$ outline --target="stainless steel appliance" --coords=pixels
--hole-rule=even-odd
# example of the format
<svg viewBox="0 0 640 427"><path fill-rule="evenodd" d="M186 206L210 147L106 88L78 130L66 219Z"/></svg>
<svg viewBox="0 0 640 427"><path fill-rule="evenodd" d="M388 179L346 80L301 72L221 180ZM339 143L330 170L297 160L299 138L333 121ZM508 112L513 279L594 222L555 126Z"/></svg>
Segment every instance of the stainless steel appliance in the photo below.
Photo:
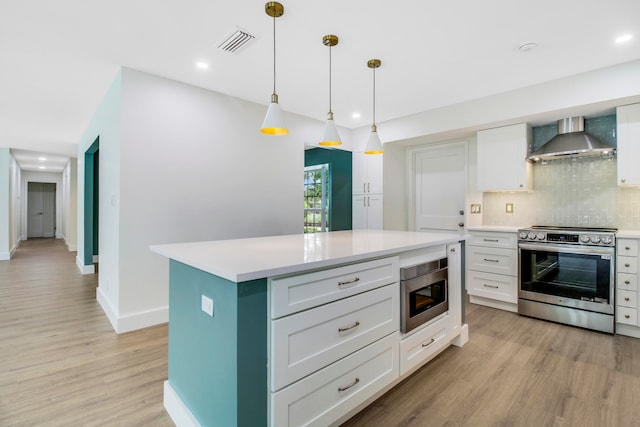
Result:
<svg viewBox="0 0 640 427"><path fill-rule="evenodd" d="M401 304L401 329L403 333L408 332L423 324L448 310L448 270L447 257L409 267L401 268L400 272Z"/></svg>
<svg viewBox="0 0 640 427"><path fill-rule="evenodd" d="M610 333L615 333L614 309L615 261L615 229L536 226L519 230L518 236L519 260L519 269L518 312L524 315Z"/></svg>

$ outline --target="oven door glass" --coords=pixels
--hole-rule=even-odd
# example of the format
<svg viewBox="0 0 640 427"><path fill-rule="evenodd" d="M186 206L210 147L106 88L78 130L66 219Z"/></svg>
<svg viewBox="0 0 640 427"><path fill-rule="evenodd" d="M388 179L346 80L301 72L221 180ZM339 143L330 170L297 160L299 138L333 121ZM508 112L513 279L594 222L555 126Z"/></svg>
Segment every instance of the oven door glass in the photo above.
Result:
<svg viewBox="0 0 640 427"><path fill-rule="evenodd" d="M412 318L446 301L447 297L447 291L446 278L437 282L429 284L429 285L409 292L409 317Z"/></svg>
<svg viewBox="0 0 640 427"><path fill-rule="evenodd" d="M596 303L609 304L613 263L611 254L594 254L570 252L559 252L551 250L537 249L526 249L520 248L520 290L533 293L549 295Z"/></svg>

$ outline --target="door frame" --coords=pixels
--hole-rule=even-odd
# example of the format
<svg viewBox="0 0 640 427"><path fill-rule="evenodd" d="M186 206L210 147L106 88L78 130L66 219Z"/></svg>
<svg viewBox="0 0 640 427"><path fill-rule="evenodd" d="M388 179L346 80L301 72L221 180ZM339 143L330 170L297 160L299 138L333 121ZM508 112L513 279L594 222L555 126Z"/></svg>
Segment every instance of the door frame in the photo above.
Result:
<svg viewBox="0 0 640 427"><path fill-rule="evenodd" d="M31 191L29 189L29 184L49 184L54 186L53 204L54 204L52 213L53 217L53 233L52 238L58 238L59 234L58 207L58 194L59 190L57 182L39 182L28 179L26 188L27 190L26 194L27 204L27 213L26 236L28 240L30 238L29 233L29 228L31 217L29 210L29 199ZM43 236L41 237L48 238L46 235L46 230L43 229ZM32 238L36 238L41 236L31 237Z"/></svg>
<svg viewBox="0 0 640 427"><path fill-rule="evenodd" d="M408 148L406 157L407 171L406 179L407 185L408 217L407 225L409 231L416 231L416 219L415 168L415 160L417 155L422 153L445 148L462 147L466 154L466 161L464 165L465 187L465 200L463 206L467 207L467 197L469 190L469 142L467 139L455 140L447 142L439 142ZM465 208L464 221L465 226L462 228L466 231L468 221L468 213Z"/></svg>
<svg viewBox="0 0 640 427"><path fill-rule="evenodd" d="M99 189L99 157L96 163L96 154L99 149L99 135L89 148L85 151L84 158L84 232L83 263L86 268L88 266L93 267L94 259L94 255L98 255L97 250L94 250L94 244L97 244L97 238L99 235L98 220L99 202L98 204L99 192L93 189Z"/></svg>
<svg viewBox="0 0 640 427"><path fill-rule="evenodd" d="M62 173L56 173L23 171L21 175L22 198L20 205L22 210L21 215L20 233L21 237L20 240L28 240L28 182L41 183L52 183L56 185L55 204L55 238L62 238L62 227L63 213L62 208L63 204L62 195Z"/></svg>

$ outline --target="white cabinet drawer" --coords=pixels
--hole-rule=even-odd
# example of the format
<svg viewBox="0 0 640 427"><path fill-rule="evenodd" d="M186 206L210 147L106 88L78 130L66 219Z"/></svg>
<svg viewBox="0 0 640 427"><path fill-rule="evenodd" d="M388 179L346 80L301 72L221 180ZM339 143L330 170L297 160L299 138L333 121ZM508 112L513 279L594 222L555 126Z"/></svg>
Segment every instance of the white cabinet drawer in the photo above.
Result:
<svg viewBox="0 0 640 427"><path fill-rule="evenodd" d="M303 312L271 321L270 342L271 388L275 391L326 366L347 355L399 329L399 284L395 283Z"/></svg>
<svg viewBox="0 0 640 427"><path fill-rule="evenodd" d="M512 249L495 248L491 248L476 246L469 246L468 251L467 269L499 274L510 275L514 276L517 275L517 251Z"/></svg>
<svg viewBox="0 0 640 427"><path fill-rule="evenodd" d="M326 426L331 424L398 378L398 333L396 332L345 358L329 366L278 392L271 394L271 426L283 427L292 426Z"/></svg>
<svg viewBox="0 0 640 427"><path fill-rule="evenodd" d="M277 318L354 295L369 290L395 282L399 281L399 257L391 257L357 264L288 277L269 279L271 315L272 318Z"/></svg>
<svg viewBox="0 0 640 427"><path fill-rule="evenodd" d="M617 271L623 273L627 273L636 274L638 271L638 257L618 256L617 259Z"/></svg>
<svg viewBox="0 0 640 427"><path fill-rule="evenodd" d="M617 307L616 322L636 326L637 324L637 308L621 307Z"/></svg>
<svg viewBox="0 0 640 427"><path fill-rule="evenodd" d="M466 286L468 294L512 303L517 303L517 277L473 271L468 271L467 282Z"/></svg>
<svg viewBox="0 0 640 427"><path fill-rule="evenodd" d="M440 350L449 344L449 333L451 321L450 316L446 315L440 319L407 337L401 340L400 345L400 375L403 375L416 366L425 363L435 355Z"/></svg>
<svg viewBox="0 0 640 427"><path fill-rule="evenodd" d="M510 249L517 249L517 233L497 232L485 232L471 231L471 237L467 242L467 246L475 246L496 247Z"/></svg>
<svg viewBox="0 0 640 427"><path fill-rule="evenodd" d="M617 251L618 255L629 256L638 256L638 240L630 239L617 239Z"/></svg>
<svg viewBox="0 0 640 427"><path fill-rule="evenodd" d="M619 306L633 308L637 308L637 292L632 291L618 290L617 293L617 305Z"/></svg>
<svg viewBox="0 0 640 427"><path fill-rule="evenodd" d="M618 273L616 285L618 289L625 290L636 291L638 290L637 283L637 274L622 273Z"/></svg>

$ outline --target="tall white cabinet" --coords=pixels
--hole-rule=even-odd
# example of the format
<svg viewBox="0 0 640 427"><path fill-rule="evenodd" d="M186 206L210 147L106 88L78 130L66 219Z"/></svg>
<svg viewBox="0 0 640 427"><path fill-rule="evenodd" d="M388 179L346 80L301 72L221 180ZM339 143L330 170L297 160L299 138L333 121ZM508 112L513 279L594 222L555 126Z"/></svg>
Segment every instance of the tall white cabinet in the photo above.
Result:
<svg viewBox="0 0 640 427"><path fill-rule="evenodd" d="M617 108L617 128L618 132L617 139L617 165L618 185L623 186L636 185L640 185L640 168L638 168L638 159L640 159L640 104L624 105Z"/></svg>
<svg viewBox="0 0 640 427"><path fill-rule="evenodd" d="M383 229L383 156L379 155L367 155L362 152L353 152L353 176L352 229Z"/></svg>

